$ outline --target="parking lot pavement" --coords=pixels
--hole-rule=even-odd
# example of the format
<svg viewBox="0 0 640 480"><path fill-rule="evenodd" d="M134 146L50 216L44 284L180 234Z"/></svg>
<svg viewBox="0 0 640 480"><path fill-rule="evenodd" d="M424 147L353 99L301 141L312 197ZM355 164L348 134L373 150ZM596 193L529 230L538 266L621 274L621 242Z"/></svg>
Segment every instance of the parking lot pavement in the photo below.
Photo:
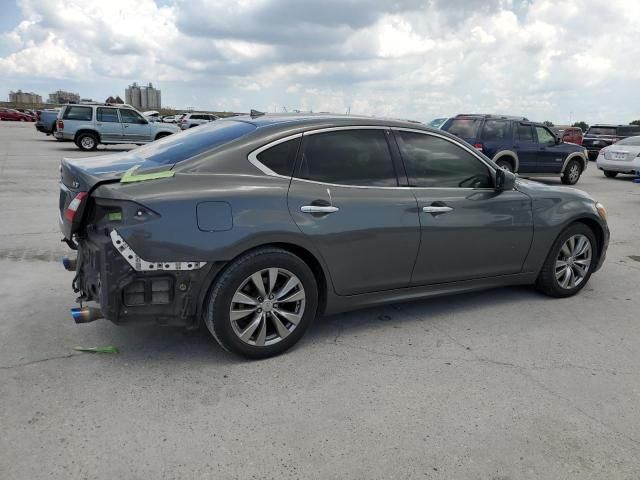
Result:
<svg viewBox="0 0 640 480"><path fill-rule="evenodd" d="M578 185L604 203L609 210L612 239L606 264L577 297L561 300L547 298L528 288L511 288L365 310L319 319L296 349L282 356L262 361L243 361L224 352L207 333L157 327L119 328L105 321L75 326L67 311L73 304L70 274L62 269L57 258L67 252L57 232L58 167L61 156L87 156L72 144L59 142L36 132L32 125L0 123L0 452L1 479L78 478L242 478L319 478L566 479L638 478L640 474L640 256L640 221L640 188L629 177L606 179L592 162ZM72 350L76 346L118 346L120 355L83 354Z"/></svg>

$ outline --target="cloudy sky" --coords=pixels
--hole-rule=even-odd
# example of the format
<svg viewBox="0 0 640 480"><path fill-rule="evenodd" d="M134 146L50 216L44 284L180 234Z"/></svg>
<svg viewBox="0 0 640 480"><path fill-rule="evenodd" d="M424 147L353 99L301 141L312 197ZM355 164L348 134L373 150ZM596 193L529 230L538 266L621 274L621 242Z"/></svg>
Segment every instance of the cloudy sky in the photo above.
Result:
<svg viewBox="0 0 640 480"><path fill-rule="evenodd" d="M117 94L124 97L124 90L131 81L152 82L162 90L163 105L183 108L246 111L251 108L273 111L296 109L410 118L422 121L463 112L509 113L557 123L581 120L596 122L627 122L640 117L640 49L636 47L640 34L640 0L154 0L0 0L0 99L6 99L10 89L32 90L43 95L58 89L68 89L98 100Z"/></svg>

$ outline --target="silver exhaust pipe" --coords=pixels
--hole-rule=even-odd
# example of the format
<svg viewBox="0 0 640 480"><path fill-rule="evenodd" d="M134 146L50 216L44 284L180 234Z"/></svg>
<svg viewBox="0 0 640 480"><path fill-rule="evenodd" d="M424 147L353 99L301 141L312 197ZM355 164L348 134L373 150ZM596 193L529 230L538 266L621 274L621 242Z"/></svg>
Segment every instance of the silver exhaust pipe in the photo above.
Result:
<svg viewBox="0 0 640 480"><path fill-rule="evenodd" d="M71 314L76 324L87 323L92 322L99 319L104 318L101 309L96 307L75 307L71 309Z"/></svg>

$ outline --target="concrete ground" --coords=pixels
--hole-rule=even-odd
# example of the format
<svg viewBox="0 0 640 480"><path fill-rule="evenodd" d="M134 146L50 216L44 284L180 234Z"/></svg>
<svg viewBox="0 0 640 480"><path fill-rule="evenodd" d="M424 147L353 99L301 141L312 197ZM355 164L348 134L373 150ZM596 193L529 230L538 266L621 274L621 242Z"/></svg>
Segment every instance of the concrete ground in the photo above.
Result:
<svg viewBox="0 0 640 480"><path fill-rule="evenodd" d="M80 478L163 479L289 478L382 479L635 479L640 477L640 313L640 188L627 177L607 180L592 162L578 185L608 206L612 239L606 264L577 297L561 300L549 299L528 288L511 288L366 310L320 319L297 347L280 358L247 362L224 352L206 331L191 333L161 327L119 328L104 320L76 327L68 312L74 301L70 274L62 269L57 258L67 252L57 231L58 167L61 156L86 156L69 143L60 143L35 131L32 124L1 123L0 134L0 479ZM78 353L72 348L76 346L118 346L119 355ZM126 147L101 148L94 156Z"/></svg>

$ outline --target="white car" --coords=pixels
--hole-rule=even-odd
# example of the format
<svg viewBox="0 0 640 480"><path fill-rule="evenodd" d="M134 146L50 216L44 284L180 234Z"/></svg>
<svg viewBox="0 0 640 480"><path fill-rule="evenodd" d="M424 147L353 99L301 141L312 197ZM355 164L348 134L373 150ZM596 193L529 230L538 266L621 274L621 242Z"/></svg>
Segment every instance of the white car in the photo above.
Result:
<svg viewBox="0 0 640 480"><path fill-rule="evenodd" d="M606 177L612 178L617 176L619 173L634 174L640 171L640 136L634 136L625 138L609 146L602 148L599 152L597 159L597 168L603 171Z"/></svg>
<svg viewBox="0 0 640 480"><path fill-rule="evenodd" d="M195 127L202 124L217 120L218 117L212 114L204 113L187 113L177 122L180 128L184 130Z"/></svg>

